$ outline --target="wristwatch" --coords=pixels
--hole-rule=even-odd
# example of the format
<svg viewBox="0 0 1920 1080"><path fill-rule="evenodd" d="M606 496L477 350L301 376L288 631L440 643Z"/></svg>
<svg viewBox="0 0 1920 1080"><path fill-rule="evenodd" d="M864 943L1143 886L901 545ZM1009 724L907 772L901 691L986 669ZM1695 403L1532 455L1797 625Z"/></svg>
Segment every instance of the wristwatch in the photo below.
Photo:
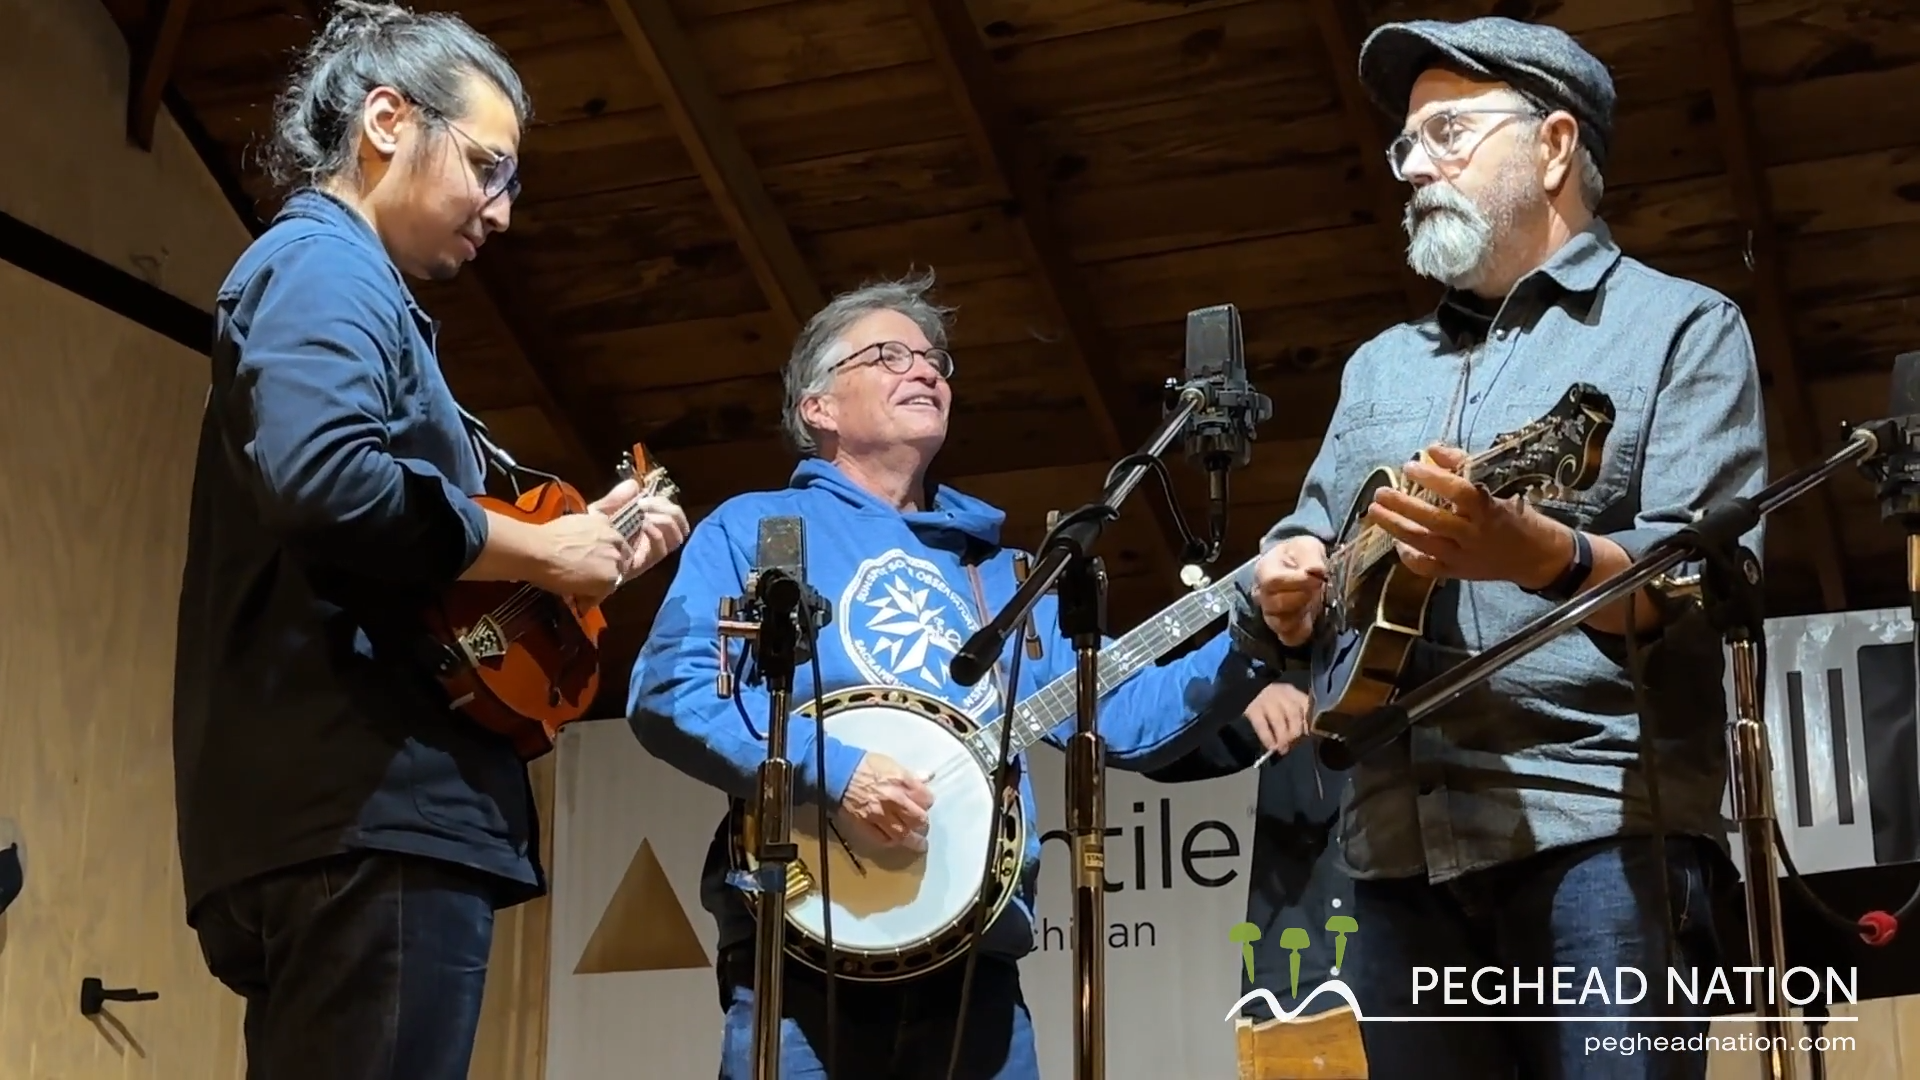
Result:
<svg viewBox="0 0 1920 1080"><path fill-rule="evenodd" d="M1593 553L1590 541L1581 530L1572 530L1573 545L1573 556L1571 562L1559 577L1545 587L1535 590L1525 590L1532 595L1557 603L1572 599L1586 582L1593 569Z"/></svg>

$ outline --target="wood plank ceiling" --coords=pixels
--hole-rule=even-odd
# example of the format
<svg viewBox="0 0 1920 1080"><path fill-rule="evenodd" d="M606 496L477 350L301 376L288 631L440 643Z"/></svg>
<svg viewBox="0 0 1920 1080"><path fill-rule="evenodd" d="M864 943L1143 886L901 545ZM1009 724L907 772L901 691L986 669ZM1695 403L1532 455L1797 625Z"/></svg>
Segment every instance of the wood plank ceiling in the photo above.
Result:
<svg viewBox="0 0 1920 1080"><path fill-rule="evenodd" d="M1920 7L1901 0L606 0L426 0L417 6L457 11L509 51L529 84L539 115L524 144L526 192L506 233L458 283L418 289L447 327L443 361L458 394L520 458L598 492L623 447L644 439L678 476L695 516L732 493L782 483L793 463L778 441L780 365L797 326L829 293L872 277L932 266L957 317L956 423L939 467L948 479L1007 508L1015 542L1037 540L1047 511L1084 503L1113 458L1137 445L1157 419L1159 384L1180 370L1184 314L1223 301L1240 307L1254 380L1277 404L1249 469L1234 475L1229 561L1250 556L1260 531L1291 504L1333 409L1341 365L1358 342L1431 303L1436 291L1404 268L1399 188L1380 155L1394 123L1367 104L1352 73L1366 29L1393 19L1501 14L1563 26L1613 68L1621 103L1603 213L1630 255L1718 288L1744 304L1766 376L1775 475L1837 446L1842 423L1884 413L1891 359L1920 341ZM129 135L144 145L163 97L184 126L203 131L208 154L241 205L267 220L278 203L254 164L288 60L313 32L313 0L106 0L132 44ZM1766 552L1775 614L1900 602L1904 550L1865 482L1850 474L1774 523ZM1149 484L1107 538L1116 631L1173 599L1178 536ZM618 598L607 708L619 708L628 660L657 604L663 576ZM1195 475L1176 463L1188 520L1203 527Z"/></svg>

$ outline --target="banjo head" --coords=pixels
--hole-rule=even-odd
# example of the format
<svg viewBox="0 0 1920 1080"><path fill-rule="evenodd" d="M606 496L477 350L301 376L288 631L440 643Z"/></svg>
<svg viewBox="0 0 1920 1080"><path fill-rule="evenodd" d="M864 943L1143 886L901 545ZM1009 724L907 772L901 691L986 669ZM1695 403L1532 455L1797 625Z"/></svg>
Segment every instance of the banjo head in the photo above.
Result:
<svg viewBox="0 0 1920 1080"><path fill-rule="evenodd" d="M821 895L819 868L823 830L830 875L833 971L854 980L883 981L921 974L962 955L974 935L970 916L990 873L988 926L1013 895L1027 830L1017 791L1003 808L988 772L963 739L979 726L965 713L934 697L896 688L865 686L824 696L825 731L841 743L886 755L922 778L934 794L925 853L877 844L859 826L845 822L826 832L817 805L795 805L790 833L805 873L803 891L788 890L789 951L810 966L827 971L827 907Z"/></svg>

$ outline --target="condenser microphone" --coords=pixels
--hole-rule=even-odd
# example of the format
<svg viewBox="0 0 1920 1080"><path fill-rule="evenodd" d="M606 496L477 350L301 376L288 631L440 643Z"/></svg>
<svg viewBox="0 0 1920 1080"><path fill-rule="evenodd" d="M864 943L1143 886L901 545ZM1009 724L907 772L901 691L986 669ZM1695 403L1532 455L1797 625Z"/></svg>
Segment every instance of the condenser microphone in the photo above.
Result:
<svg viewBox="0 0 1920 1080"><path fill-rule="evenodd" d="M749 593L763 623L774 620L791 621L796 661L804 663L810 656L809 642L813 634L831 621L830 609L806 580L805 520L797 515L763 517L759 522L755 561ZM811 622L811 632L801 630Z"/></svg>
<svg viewBox="0 0 1920 1080"><path fill-rule="evenodd" d="M1878 469L1878 492L1882 521L1899 524L1906 532L1907 580L1911 618L1920 627L1920 352L1908 352L1896 356L1889 401L1891 422L1897 437Z"/></svg>
<svg viewBox="0 0 1920 1080"><path fill-rule="evenodd" d="M1228 471L1249 464L1255 428L1271 417L1271 400L1252 389L1247 376L1241 320L1235 305L1226 304L1190 311L1186 319L1185 392L1200 391L1205 402L1190 418L1184 442L1187 458L1205 470L1208 480L1210 521L1212 540L1206 562L1216 556L1225 539L1228 497Z"/></svg>

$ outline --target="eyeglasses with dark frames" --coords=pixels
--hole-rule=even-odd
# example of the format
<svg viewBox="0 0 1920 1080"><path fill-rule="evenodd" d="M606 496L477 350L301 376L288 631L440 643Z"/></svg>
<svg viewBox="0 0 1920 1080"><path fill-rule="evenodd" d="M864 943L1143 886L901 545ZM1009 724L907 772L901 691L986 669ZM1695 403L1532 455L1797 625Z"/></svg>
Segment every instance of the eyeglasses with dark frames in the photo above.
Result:
<svg viewBox="0 0 1920 1080"><path fill-rule="evenodd" d="M1475 127L1461 124L1462 119L1469 116L1540 117L1544 115L1535 107L1488 107L1447 110L1436 113L1424 120L1411 132L1403 132L1389 144L1386 152L1392 173L1397 180L1406 181L1404 166L1417 140L1433 163L1453 163L1467 160L1483 140L1499 127L1499 123Z"/></svg>
<svg viewBox="0 0 1920 1080"><path fill-rule="evenodd" d="M872 344L857 350L836 365L833 370L876 364L897 375L908 374L917 359L924 358L943 380L952 380L955 370L955 360L949 351L938 347L916 350L900 342L889 341ZM863 360L863 355L872 352L876 354Z"/></svg>

